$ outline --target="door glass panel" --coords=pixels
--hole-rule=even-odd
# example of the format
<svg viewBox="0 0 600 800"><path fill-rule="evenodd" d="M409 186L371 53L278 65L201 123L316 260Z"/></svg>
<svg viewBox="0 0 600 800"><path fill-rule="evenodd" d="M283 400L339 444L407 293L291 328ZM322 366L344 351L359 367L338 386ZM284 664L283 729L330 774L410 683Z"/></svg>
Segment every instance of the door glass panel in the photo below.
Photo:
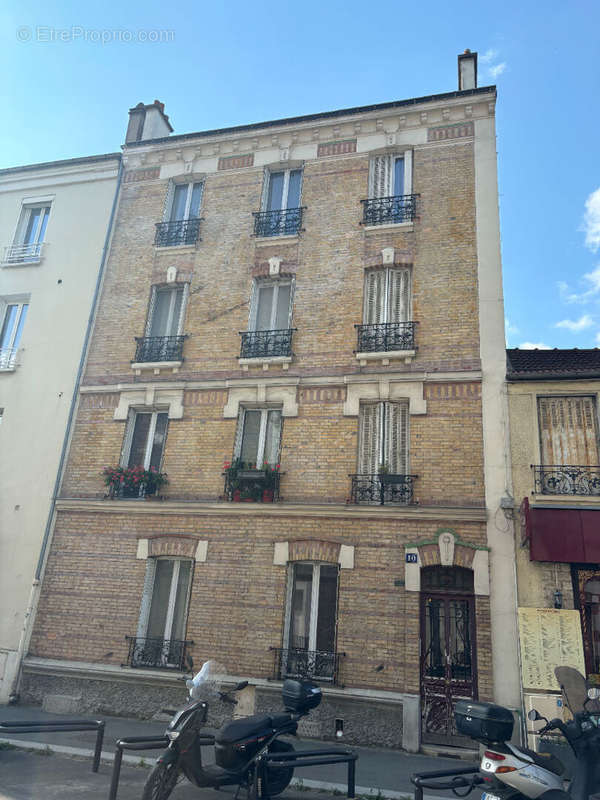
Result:
<svg viewBox="0 0 600 800"><path fill-rule="evenodd" d="M182 184L175 187L174 197L171 212L171 221L179 221L185 219L185 209L187 200L188 184Z"/></svg>
<svg viewBox="0 0 600 800"><path fill-rule="evenodd" d="M586 582L584 588L584 598L585 608L588 618L588 629L587 633L593 662L592 665L592 670L595 674L600 672L600 578L594 578Z"/></svg>
<svg viewBox="0 0 600 800"><path fill-rule="evenodd" d="M133 433L128 461L128 467L132 467L144 464L146 448L147 444L150 425L152 415L149 413L136 413Z"/></svg>
<svg viewBox="0 0 600 800"><path fill-rule="evenodd" d="M28 221L24 237L24 244L31 244L36 242L36 236L42 212L42 208L31 208Z"/></svg>
<svg viewBox="0 0 600 800"><path fill-rule="evenodd" d="M445 607L444 600L429 598L425 609L426 623L425 642L426 646L424 672L427 677L444 678L445 674Z"/></svg>
<svg viewBox="0 0 600 800"><path fill-rule="evenodd" d="M289 310L290 302L291 284L279 284L278 288L276 316L275 320L274 329L279 330L288 329L289 325Z"/></svg>
<svg viewBox="0 0 600 800"><path fill-rule="evenodd" d="M469 605L467 600L449 599L448 604L448 643L450 662L450 677L455 680L470 681L472 676Z"/></svg>
<svg viewBox="0 0 600 800"><path fill-rule="evenodd" d="M185 636L185 614L189 589L191 570L191 562L185 561L179 561L179 572L172 628L170 639L183 640Z"/></svg>
<svg viewBox="0 0 600 800"><path fill-rule="evenodd" d="M169 560L157 560L153 592L147 631L147 636L162 639L165 637L165 629L173 572L174 562Z"/></svg>
<svg viewBox="0 0 600 800"><path fill-rule="evenodd" d="M293 586L289 644L290 648L295 648L307 650L309 645L312 588L313 576L313 566L306 564L295 564L294 569L294 582Z"/></svg>
<svg viewBox="0 0 600 800"><path fill-rule="evenodd" d="M22 332L26 317L28 309L28 304L24 304L22 307L20 317L18 323L17 328L13 342L13 347L18 347L21 338Z"/></svg>
<svg viewBox="0 0 600 800"><path fill-rule="evenodd" d="M274 285L268 286L260 286L258 289L258 304L256 318L256 330L271 330L271 322L273 301L274 289Z"/></svg>
<svg viewBox="0 0 600 800"><path fill-rule="evenodd" d="M320 574L316 642L317 650L333 653L335 645L335 622L337 598L337 590L338 572L337 567L326 565L320 565Z"/></svg>
<svg viewBox="0 0 600 800"><path fill-rule="evenodd" d="M164 336L169 335L168 330L169 320L172 298L172 289L161 289L156 291L150 331L150 336Z"/></svg>
<svg viewBox="0 0 600 800"><path fill-rule="evenodd" d="M38 243L44 242L45 233L49 216L49 207L45 207L47 208L42 209L42 218L39 233L37 239Z"/></svg>
<svg viewBox="0 0 600 800"><path fill-rule="evenodd" d="M150 458L150 462L149 467L154 467L158 470L160 470L161 463L165 440L168 417L168 413L158 413L157 417L153 443Z"/></svg>
<svg viewBox="0 0 600 800"><path fill-rule="evenodd" d="M19 307L18 305L9 305L6 309L0 340L0 347L5 348L11 346L13 330L15 325Z"/></svg>
<svg viewBox="0 0 600 800"><path fill-rule="evenodd" d="M202 193L202 183L197 183L193 185L192 194L189 212L189 218L197 218L199 215L200 204Z"/></svg>
<svg viewBox="0 0 600 800"><path fill-rule="evenodd" d="M396 158L394 166L394 184L393 195L404 195L404 158Z"/></svg>
<svg viewBox="0 0 600 800"><path fill-rule="evenodd" d="M240 457L242 461L255 464L257 460L260 429L261 413L259 410L250 410L246 409L244 415L244 424Z"/></svg>
<svg viewBox="0 0 600 800"><path fill-rule="evenodd" d="M282 416L279 410L268 411L267 422L267 426L263 462L273 466L277 464L279 459L279 452Z"/></svg>
<svg viewBox="0 0 600 800"><path fill-rule="evenodd" d="M291 170L289 177L289 184L287 202L287 209L298 208L300 205L300 194L302 170Z"/></svg>
<svg viewBox="0 0 600 800"><path fill-rule="evenodd" d="M169 325L167 333L168 336L176 336L178 333L183 297L183 288L175 290L175 296L173 306L173 312L169 321Z"/></svg>
<svg viewBox="0 0 600 800"><path fill-rule="evenodd" d="M280 210L282 207L284 176L284 172L277 172L270 175L267 205L267 211Z"/></svg>

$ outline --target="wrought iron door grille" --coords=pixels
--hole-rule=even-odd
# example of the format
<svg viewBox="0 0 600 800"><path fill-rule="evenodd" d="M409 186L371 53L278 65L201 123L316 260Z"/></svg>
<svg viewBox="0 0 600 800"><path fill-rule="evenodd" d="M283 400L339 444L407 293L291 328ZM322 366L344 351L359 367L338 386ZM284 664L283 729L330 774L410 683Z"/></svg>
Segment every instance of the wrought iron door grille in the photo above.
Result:
<svg viewBox="0 0 600 800"><path fill-rule="evenodd" d="M363 205L363 224L368 225L395 224L399 223L413 221L416 215L416 199L418 195L414 194L400 195L378 198L370 198L361 201Z"/></svg>
<svg viewBox="0 0 600 800"><path fill-rule="evenodd" d="M362 325L355 325L358 334L357 353L371 352L386 352L400 350L415 350L415 327L417 323L412 322L397 322Z"/></svg>
<svg viewBox="0 0 600 800"><path fill-rule="evenodd" d="M379 505L390 504L408 505L413 504L413 484L418 475L388 474L377 474L356 474L350 475L352 483L351 488L351 503Z"/></svg>
<svg viewBox="0 0 600 800"><path fill-rule="evenodd" d="M12 245L5 247L3 262L7 264L34 262L40 261L41 257L43 242L18 245Z"/></svg>
<svg viewBox="0 0 600 800"><path fill-rule="evenodd" d="M199 239L200 222L202 218L193 218L186 220L156 223L155 246L160 247L167 247L183 245L194 245Z"/></svg>
<svg viewBox="0 0 600 800"><path fill-rule="evenodd" d="M567 495L600 496L600 466L572 465L532 465L534 472L535 492L548 495Z"/></svg>
<svg viewBox="0 0 600 800"><path fill-rule="evenodd" d="M143 637L134 637L126 636L129 645L126 665L135 668L147 668L170 669L182 671L190 667L190 662L188 650L189 646L193 645L193 641Z"/></svg>
<svg viewBox="0 0 600 800"><path fill-rule="evenodd" d="M313 651L297 648L280 648L270 647L274 654L274 667L273 680L281 680L288 678L302 678L328 681L335 685L339 685L339 659L346 654L324 651Z"/></svg>
<svg viewBox="0 0 600 800"><path fill-rule="evenodd" d="M183 361L183 345L187 335L180 336L146 337L136 337L136 350L134 363L171 361Z"/></svg>
<svg viewBox="0 0 600 800"><path fill-rule="evenodd" d="M253 212L254 220L254 235L260 237L265 237L297 234L301 229L304 206L299 208L284 209L260 212Z"/></svg>
<svg viewBox="0 0 600 800"><path fill-rule="evenodd" d="M261 358L282 356L287 357L291 356L291 343L292 335L294 328L284 329L240 332L241 337L241 345L240 358Z"/></svg>

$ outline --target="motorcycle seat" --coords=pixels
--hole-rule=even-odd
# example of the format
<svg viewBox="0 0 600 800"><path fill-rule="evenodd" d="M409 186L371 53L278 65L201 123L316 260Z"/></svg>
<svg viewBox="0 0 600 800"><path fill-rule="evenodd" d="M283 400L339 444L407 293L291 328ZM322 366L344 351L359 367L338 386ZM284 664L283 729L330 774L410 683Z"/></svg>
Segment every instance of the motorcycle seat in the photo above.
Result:
<svg viewBox="0 0 600 800"><path fill-rule="evenodd" d="M537 765L552 772L558 776L562 776L565 770L564 766L560 760L554 756L548 753L537 753L524 747L520 747L519 750L529 757Z"/></svg>
<svg viewBox="0 0 600 800"><path fill-rule="evenodd" d="M251 738L254 736L269 732L271 725L271 718L269 715L259 714L240 719L224 724L215 737L215 741L220 744L227 744Z"/></svg>
<svg viewBox="0 0 600 800"><path fill-rule="evenodd" d="M287 713L283 713L271 715L271 724L274 729L280 728L289 723L293 720L293 714L285 712Z"/></svg>

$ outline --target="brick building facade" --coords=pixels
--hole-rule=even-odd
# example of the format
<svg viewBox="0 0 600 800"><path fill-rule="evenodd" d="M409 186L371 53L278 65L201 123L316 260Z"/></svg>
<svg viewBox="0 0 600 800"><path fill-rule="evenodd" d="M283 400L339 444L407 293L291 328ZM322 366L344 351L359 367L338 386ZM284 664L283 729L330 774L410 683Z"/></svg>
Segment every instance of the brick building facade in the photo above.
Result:
<svg viewBox="0 0 600 800"><path fill-rule="evenodd" d="M504 478L496 447L502 400L503 344L494 129L495 87L477 88L474 80L447 94L204 133L173 136L159 102L131 109L123 179L109 260L89 352L38 612L24 671L23 693L36 700L49 691L78 696L78 706L152 715L167 697L182 699L176 669L217 657L232 674L249 678L248 703L258 711L276 702L283 676L307 673L321 680L326 697L308 732L330 739L342 721L345 740L418 749L420 741L452 741L450 705L460 695L516 704L508 663L503 680L493 673L501 649L511 659L512 621L492 622L513 600L510 587L490 596L512 555L494 525ZM165 471L169 481L158 500L143 490L106 492L102 469L118 465Z"/></svg>

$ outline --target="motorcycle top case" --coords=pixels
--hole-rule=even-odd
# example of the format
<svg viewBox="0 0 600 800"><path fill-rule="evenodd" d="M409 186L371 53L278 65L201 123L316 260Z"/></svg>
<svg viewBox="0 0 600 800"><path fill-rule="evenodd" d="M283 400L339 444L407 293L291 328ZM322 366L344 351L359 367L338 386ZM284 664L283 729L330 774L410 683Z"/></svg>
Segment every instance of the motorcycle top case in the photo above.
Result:
<svg viewBox="0 0 600 800"><path fill-rule="evenodd" d="M302 681L291 679L286 679L283 684L282 691L282 696L285 709L289 711L305 712L316 707L320 704L322 697L322 689L309 681Z"/></svg>
<svg viewBox="0 0 600 800"><path fill-rule="evenodd" d="M512 712L508 709L498 705L472 700L461 700L456 703L454 713L456 725L458 732L473 739L488 742L502 742L509 741L513 733L514 720Z"/></svg>

